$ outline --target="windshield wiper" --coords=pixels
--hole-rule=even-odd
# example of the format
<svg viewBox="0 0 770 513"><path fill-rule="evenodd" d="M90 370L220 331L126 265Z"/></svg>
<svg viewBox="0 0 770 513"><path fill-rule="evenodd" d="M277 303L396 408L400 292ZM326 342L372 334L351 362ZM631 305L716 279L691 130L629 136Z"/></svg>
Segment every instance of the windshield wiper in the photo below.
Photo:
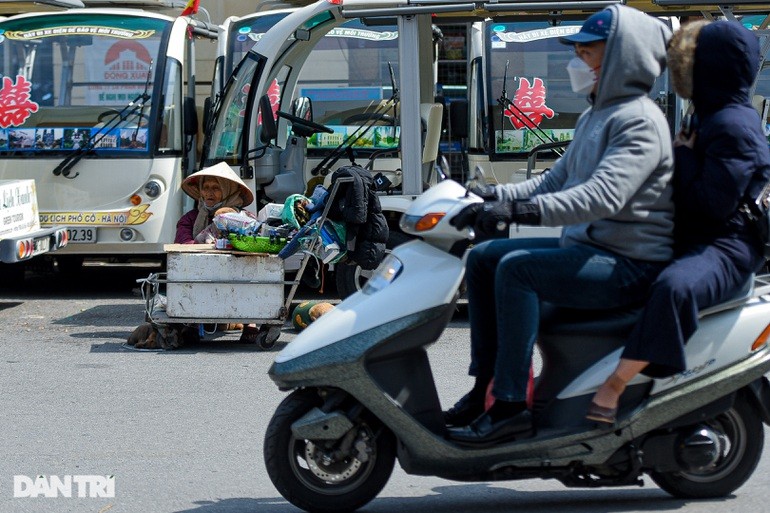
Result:
<svg viewBox="0 0 770 513"><path fill-rule="evenodd" d="M362 114L364 117L370 119L357 128L350 134L335 148L310 171L313 176L321 175L325 176L329 173L333 165L341 158L343 154L347 153L352 165L356 165L354 160L353 149L354 144L360 140L377 122L385 118L387 112L392 109L394 113L393 120L393 124L394 132L398 121L395 115L400 98L400 94L395 77L392 64L388 62L392 91L391 97L384 103L377 106L372 112L367 112L372 103L369 104Z"/></svg>
<svg viewBox="0 0 770 513"><path fill-rule="evenodd" d="M86 154L91 153L98 144L112 129L116 128L119 124L138 111L142 112L146 103L151 97L148 93L153 66L153 62L151 60L146 81L143 92L125 106L120 111L115 113L98 131L91 136L85 146L82 146L66 157L56 166L52 172L55 177L61 175L67 178L74 179L80 174L76 172L74 176L70 177L71 170Z"/></svg>

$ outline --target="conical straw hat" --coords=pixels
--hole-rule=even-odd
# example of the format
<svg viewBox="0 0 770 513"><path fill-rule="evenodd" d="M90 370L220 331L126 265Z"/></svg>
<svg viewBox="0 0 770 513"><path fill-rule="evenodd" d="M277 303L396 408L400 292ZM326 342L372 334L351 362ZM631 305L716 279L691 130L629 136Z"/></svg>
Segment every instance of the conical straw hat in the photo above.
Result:
<svg viewBox="0 0 770 513"><path fill-rule="evenodd" d="M225 162L221 162L210 167L202 169L184 179L181 186L182 190L191 197L196 200L200 200L200 188L199 184L201 179L208 176L216 177L226 179L237 184L239 191L239 195L243 201L242 208L252 203L254 199L253 194L249 188L233 170Z"/></svg>

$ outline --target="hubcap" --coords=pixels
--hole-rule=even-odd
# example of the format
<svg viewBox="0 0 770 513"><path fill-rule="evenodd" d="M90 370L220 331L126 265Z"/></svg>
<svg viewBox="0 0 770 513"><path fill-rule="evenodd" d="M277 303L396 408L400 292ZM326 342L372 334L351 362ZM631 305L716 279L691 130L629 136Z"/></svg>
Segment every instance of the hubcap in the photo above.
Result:
<svg viewBox="0 0 770 513"><path fill-rule="evenodd" d="M313 442L307 441L305 448L305 454L309 469L315 476L323 481L330 483L339 483L349 479L355 475L360 469L363 464L356 458L352 458L348 457L341 461L324 461L324 455L316 446Z"/></svg>
<svg viewBox="0 0 770 513"><path fill-rule="evenodd" d="M320 443L292 437L289 447L289 455L291 467L294 474L308 488L322 494L340 495L352 491L372 473L377 457L375 440L369 426L363 424L355 428L357 432L354 439L345 443L345 437L330 447Z"/></svg>
<svg viewBox="0 0 770 513"><path fill-rule="evenodd" d="M732 409L707 423L707 428L716 436L718 451L710 464L686 471L680 472L682 476L693 482L707 483L722 479L734 471L739 464L746 450L747 438L746 428L741 417Z"/></svg>

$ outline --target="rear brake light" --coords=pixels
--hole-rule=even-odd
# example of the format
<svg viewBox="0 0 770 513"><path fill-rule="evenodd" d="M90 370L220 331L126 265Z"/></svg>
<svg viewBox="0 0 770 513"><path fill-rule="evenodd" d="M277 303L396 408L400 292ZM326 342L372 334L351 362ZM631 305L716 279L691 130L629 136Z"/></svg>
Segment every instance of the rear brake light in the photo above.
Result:
<svg viewBox="0 0 770 513"><path fill-rule="evenodd" d="M68 242L68 234L66 230L62 230L56 233L56 245L57 249L66 246Z"/></svg>
<svg viewBox="0 0 770 513"><path fill-rule="evenodd" d="M27 258L31 256L34 250L34 246L32 240L26 239L17 242L17 256L18 260L22 260Z"/></svg>

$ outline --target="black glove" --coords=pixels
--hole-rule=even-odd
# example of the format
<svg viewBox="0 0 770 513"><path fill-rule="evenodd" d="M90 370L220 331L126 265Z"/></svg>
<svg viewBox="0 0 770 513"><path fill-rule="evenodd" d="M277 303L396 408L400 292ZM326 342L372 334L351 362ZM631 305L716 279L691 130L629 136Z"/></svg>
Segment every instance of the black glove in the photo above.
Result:
<svg viewBox="0 0 770 513"><path fill-rule="evenodd" d="M523 225L538 226L541 224L541 211L538 204L529 200L514 200L513 205L513 211L512 222Z"/></svg>
<svg viewBox="0 0 770 513"><path fill-rule="evenodd" d="M507 236L508 226L513 223L528 225L539 225L541 216L540 209L537 204L529 200L517 200L513 201L498 201L483 203L475 203L466 207L450 220L450 224L456 227L460 230L468 226L472 226L476 235L476 240L482 239L499 238Z"/></svg>
<svg viewBox="0 0 770 513"><path fill-rule="evenodd" d="M479 213L482 209L484 205L483 203L474 203L464 208L457 214L448 221L453 226L455 226L459 231L469 226L474 226Z"/></svg>
<svg viewBox="0 0 770 513"><path fill-rule="evenodd" d="M486 184L484 185L475 185L469 189L471 193L475 194L482 198L485 202L490 201L499 201L499 197L497 196L496 187L493 185Z"/></svg>

